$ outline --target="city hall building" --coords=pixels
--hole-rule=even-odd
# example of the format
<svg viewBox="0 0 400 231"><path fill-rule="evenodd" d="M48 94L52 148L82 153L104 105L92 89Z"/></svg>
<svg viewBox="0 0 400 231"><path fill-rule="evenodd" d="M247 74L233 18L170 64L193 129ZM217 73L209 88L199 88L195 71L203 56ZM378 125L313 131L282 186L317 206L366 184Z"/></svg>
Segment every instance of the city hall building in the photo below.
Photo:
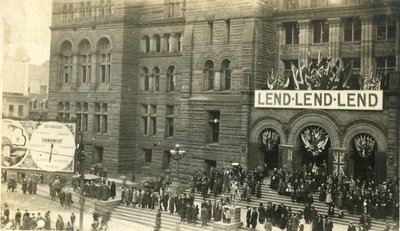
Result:
<svg viewBox="0 0 400 231"><path fill-rule="evenodd" d="M398 175L400 118L399 33L400 29L398 4L396 0L331 0L305 1L293 0L271 1L251 0L211 1L207 0L99 1L70 2L55 0L53 6L48 115L53 120L76 121L82 135L87 156L87 165L100 163L112 174L128 173L131 169L148 176L168 172L175 172L176 161L172 160L170 152L178 142L186 154L179 162L181 175L187 179L196 169L213 167L222 168L236 162L251 169L265 161L272 167L296 170L310 164L326 165L331 174L365 177L367 173L380 181ZM328 78L313 79L303 70L311 70Z"/></svg>

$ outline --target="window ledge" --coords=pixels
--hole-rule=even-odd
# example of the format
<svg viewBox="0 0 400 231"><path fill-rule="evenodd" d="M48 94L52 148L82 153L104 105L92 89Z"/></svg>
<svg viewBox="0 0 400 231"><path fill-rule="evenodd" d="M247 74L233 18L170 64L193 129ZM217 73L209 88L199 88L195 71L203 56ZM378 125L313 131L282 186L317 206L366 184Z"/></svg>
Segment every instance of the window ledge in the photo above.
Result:
<svg viewBox="0 0 400 231"><path fill-rule="evenodd" d="M206 144L206 147L215 147L219 146L219 143L210 143Z"/></svg>

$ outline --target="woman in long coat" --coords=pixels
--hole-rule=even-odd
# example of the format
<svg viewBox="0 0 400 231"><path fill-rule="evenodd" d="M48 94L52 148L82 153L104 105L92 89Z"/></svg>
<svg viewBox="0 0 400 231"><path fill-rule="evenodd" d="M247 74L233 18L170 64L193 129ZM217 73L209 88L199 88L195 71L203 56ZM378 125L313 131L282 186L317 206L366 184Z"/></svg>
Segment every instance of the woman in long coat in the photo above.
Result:
<svg viewBox="0 0 400 231"><path fill-rule="evenodd" d="M112 182L110 188L110 196L113 200L115 198L116 194L116 187L115 182Z"/></svg>
<svg viewBox="0 0 400 231"><path fill-rule="evenodd" d="M266 213L265 209L262 202L261 204L260 202L258 210L259 214L259 221L260 223L264 223L266 215Z"/></svg>

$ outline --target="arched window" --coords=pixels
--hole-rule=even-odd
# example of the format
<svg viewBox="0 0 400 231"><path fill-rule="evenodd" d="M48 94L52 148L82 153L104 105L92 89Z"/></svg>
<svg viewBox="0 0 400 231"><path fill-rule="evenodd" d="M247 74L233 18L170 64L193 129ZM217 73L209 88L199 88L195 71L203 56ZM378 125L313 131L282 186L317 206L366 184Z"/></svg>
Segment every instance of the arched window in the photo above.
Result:
<svg viewBox="0 0 400 231"><path fill-rule="evenodd" d="M145 50L144 48L145 53L149 53L150 51L150 40L149 36L144 36L144 42Z"/></svg>
<svg viewBox="0 0 400 231"><path fill-rule="evenodd" d="M44 109L44 103L42 100L39 104L39 108L37 109Z"/></svg>
<svg viewBox="0 0 400 231"><path fill-rule="evenodd" d="M82 83L90 83L91 81L91 55L90 53L91 49L89 41L85 39L86 40L82 40L79 45L79 54L78 61L80 64L80 71L79 75Z"/></svg>
<svg viewBox="0 0 400 231"><path fill-rule="evenodd" d="M143 79L144 83L143 87L144 86L143 90L145 91L149 91L149 73L147 68L145 68L147 67L143 68Z"/></svg>
<svg viewBox="0 0 400 231"><path fill-rule="evenodd" d="M72 49L72 45L69 41L65 41L61 46L61 55L60 59L62 59L61 64L62 62L61 72L60 72L62 76L61 77L63 83L68 83L71 81L72 73L73 62Z"/></svg>
<svg viewBox="0 0 400 231"><path fill-rule="evenodd" d="M224 59L221 64L221 79L222 89L226 90L230 90L231 88L231 73L230 60L226 59Z"/></svg>
<svg viewBox="0 0 400 231"><path fill-rule="evenodd" d="M169 66L167 70L167 92L171 92L175 90L175 67L173 66Z"/></svg>
<svg viewBox="0 0 400 231"><path fill-rule="evenodd" d="M110 83L111 79L111 45L108 39L106 38L102 38L99 42L97 48L98 54L99 52L100 73L100 82L103 83Z"/></svg>
<svg viewBox="0 0 400 231"><path fill-rule="evenodd" d="M159 35L154 35L155 46L155 50L158 54L161 50L161 40Z"/></svg>
<svg viewBox="0 0 400 231"><path fill-rule="evenodd" d="M207 60L205 63L204 67L205 81L205 89L208 90L214 89L214 62L211 60Z"/></svg>
<svg viewBox="0 0 400 231"><path fill-rule="evenodd" d="M160 89L160 69L158 67L154 67L153 69L154 83L154 89L155 91L159 91Z"/></svg>

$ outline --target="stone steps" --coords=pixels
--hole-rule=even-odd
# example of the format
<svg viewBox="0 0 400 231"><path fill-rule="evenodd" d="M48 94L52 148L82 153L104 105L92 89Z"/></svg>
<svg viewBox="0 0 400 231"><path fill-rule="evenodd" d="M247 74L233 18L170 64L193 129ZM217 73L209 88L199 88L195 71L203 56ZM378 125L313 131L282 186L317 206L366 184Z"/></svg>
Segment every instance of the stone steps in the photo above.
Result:
<svg viewBox="0 0 400 231"><path fill-rule="evenodd" d="M262 197L260 198L252 197L250 203L244 202L238 202L237 206L238 205L245 209L247 205L248 206L253 207L258 207L261 202L265 206L268 202L272 202L274 204L279 204L283 203L286 207L291 207L293 214L304 210L305 204L296 202L292 202L291 197L287 196L280 195L269 187L269 180L266 180L266 183L262 185L261 192L262 190ZM359 224L360 215L349 214L347 211L344 211L344 218L337 218L338 210L339 209L335 209L336 216L332 217L332 221L336 224L348 225L351 222L355 224ZM319 196L315 193L313 194L314 200L313 206L318 212L318 214L326 215L328 210L328 206L324 203L319 201ZM386 224L386 220L371 218L372 222L371 230L375 230L379 231L384 230ZM196 201L202 201L201 193L196 193L195 195ZM396 224L390 219L388 219L392 227ZM245 224L245 218L242 218L242 220ZM186 191L190 194L190 189Z"/></svg>
<svg viewBox="0 0 400 231"><path fill-rule="evenodd" d="M120 205L113 210L111 215L110 224L113 222L118 222L126 225L132 227L132 225L136 223L148 226L149 227L155 227L156 210L151 210L147 208L142 208L138 207L134 208ZM170 214L166 211L162 211L161 220L161 230L184 230L197 231L212 230L211 224L205 228L199 226L202 224L197 221L197 226L190 224L184 223L180 223L180 217L176 214Z"/></svg>

